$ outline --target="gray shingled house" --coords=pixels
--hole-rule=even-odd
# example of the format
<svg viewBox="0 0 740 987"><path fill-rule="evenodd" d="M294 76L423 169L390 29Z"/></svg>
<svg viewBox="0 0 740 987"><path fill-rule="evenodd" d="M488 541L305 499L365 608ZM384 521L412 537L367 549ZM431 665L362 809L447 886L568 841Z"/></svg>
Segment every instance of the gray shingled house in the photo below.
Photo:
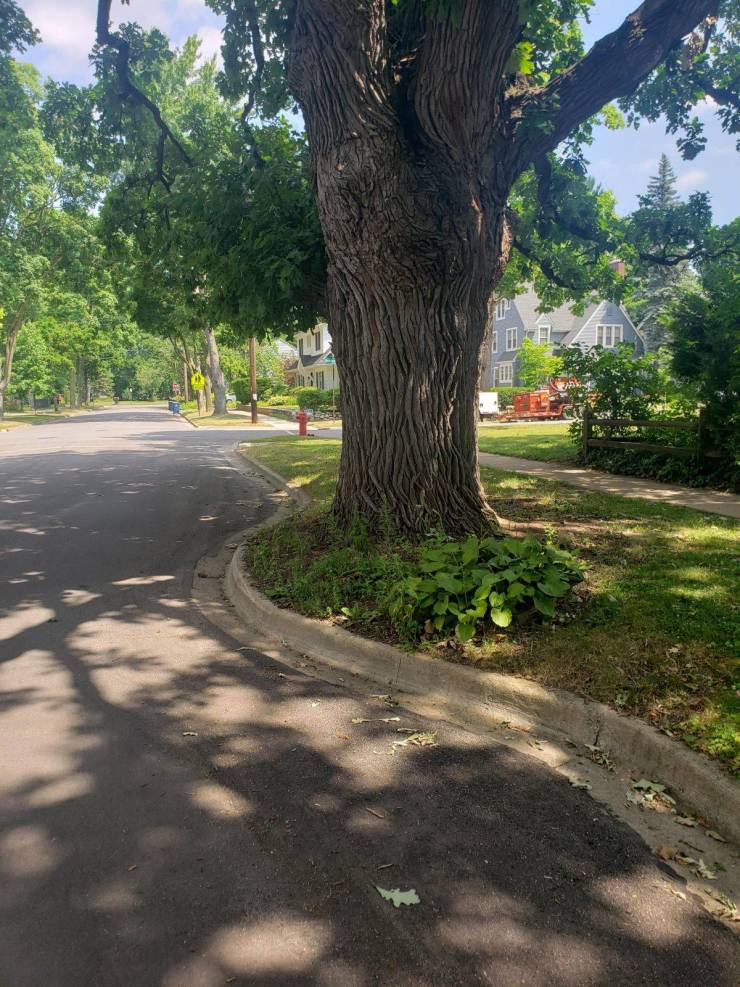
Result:
<svg viewBox="0 0 740 987"><path fill-rule="evenodd" d="M541 302L533 289L510 300L501 300L496 304L486 343L481 385L481 390L493 390L498 386L516 386L519 382L517 376L517 358L524 339L528 337L537 343L546 343L553 349L564 346L577 345L588 348L598 344L608 348L623 342L632 343L637 356L645 352L644 341L623 306L608 301L592 302L581 315L574 314L570 306L564 305L550 312L540 314L537 310Z"/></svg>

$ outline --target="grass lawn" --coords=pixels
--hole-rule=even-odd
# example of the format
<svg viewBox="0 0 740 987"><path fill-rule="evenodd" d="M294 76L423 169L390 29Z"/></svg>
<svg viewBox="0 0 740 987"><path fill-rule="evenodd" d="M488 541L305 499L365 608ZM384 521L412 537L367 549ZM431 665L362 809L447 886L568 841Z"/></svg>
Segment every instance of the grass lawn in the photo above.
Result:
<svg viewBox="0 0 740 987"><path fill-rule="evenodd" d="M218 416L211 414L200 416L196 410L186 410L180 412L185 418L198 427L219 427L256 428L265 428L265 424L261 421L257 425L253 425L250 418L239 415L229 414Z"/></svg>
<svg viewBox="0 0 740 987"><path fill-rule="evenodd" d="M646 719L692 746L716 757L740 774L740 670L735 656L740 648L740 522L682 508L604 494L591 494L557 483L486 468L481 473L487 492L507 527L549 536L573 551L588 565L587 578L563 604L554 623L495 629L467 645L438 650L434 641L419 643L455 661L465 661L490 670L511 672L594 698ZM413 547L368 546L360 537L354 546L332 532L325 516L338 469L340 440L279 438L251 442L243 449L313 496L317 504L299 519L260 533L250 548L253 570L261 586L280 601L313 616L337 618L362 633L388 640L394 635L383 606L377 573L392 579L403 560L413 559Z"/></svg>
<svg viewBox="0 0 740 987"><path fill-rule="evenodd" d="M481 424L479 431L479 448L481 452L519 457L542 461L565 462L575 462L577 447L572 441L568 433L569 424L536 424L509 425Z"/></svg>
<svg viewBox="0 0 740 987"><path fill-rule="evenodd" d="M73 413L74 412L48 413L40 412L36 414L32 413L10 413L6 412L4 416L0 421L0 430L29 425L39 425L46 424L50 422L59 421Z"/></svg>

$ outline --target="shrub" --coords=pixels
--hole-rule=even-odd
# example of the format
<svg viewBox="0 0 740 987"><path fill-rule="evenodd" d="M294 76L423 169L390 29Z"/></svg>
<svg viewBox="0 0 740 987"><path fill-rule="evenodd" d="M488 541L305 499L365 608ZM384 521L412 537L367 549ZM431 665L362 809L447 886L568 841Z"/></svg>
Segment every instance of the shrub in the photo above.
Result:
<svg viewBox="0 0 740 987"><path fill-rule="evenodd" d="M249 404L251 400L251 386L248 378L241 378L232 381L231 388L236 397L238 403L243 404Z"/></svg>
<svg viewBox="0 0 740 987"><path fill-rule="evenodd" d="M555 600L564 596L574 584L582 579L582 565L569 553L531 537L523 539L489 537L483 540L471 535L465 542L440 541L421 551L415 573L399 581L391 590L390 611L398 624L424 624L429 631L453 630L460 641L465 642L473 637L480 621L489 621L499 627L508 627L514 618L537 612L545 617L555 616Z"/></svg>
<svg viewBox="0 0 740 987"><path fill-rule="evenodd" d="M296 402L301 410L311 410L315 412L330 407L338 395L334 392L311 387L300 387L295 389L293 393Z"/></svg>
<svg viewBox="0 0 740 987"><path fill-rule="evenodd" d="M262 403L266 402L274 395L278 394L282 395L287 389L284 383L278 379L268 376L257 376L256 383L258 401ZM251 400L251 386L249 378L240 378L232 381L231 388L240 404L249 404Z"/></svg>
<svg viewBox="0 0 740 987"><path fill-rule="evenodd" d="M635 358L632 345L624 342L612 350L597 346L586 351L575 345L561 350L564 373L580 382L568 389L577 409L581 409L587 400L596 417L635 419L645 419L649 417L654 406L662 401L667 393L673 389L656 353L651 353Z"/></svg>
<svg viewBox="0 0 740 987"><path fill-rule="evenodd" d="M297 403L294 390L287 390L284 392L279 394L275 394L266 400L264 404L271 407L277 407L292 408L297 407Z"/></svg>

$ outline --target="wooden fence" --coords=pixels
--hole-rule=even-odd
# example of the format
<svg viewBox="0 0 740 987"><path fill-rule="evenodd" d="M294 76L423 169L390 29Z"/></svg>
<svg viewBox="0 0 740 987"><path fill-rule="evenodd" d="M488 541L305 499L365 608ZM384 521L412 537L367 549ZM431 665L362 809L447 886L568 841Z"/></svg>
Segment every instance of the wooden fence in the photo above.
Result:
<svg viewBox="0 0 740 987"><path fill-rule="evenodd" d="M666 419L636 420L615 418L611 419L595 418L589 406L585 403L583 413L582 440L584 460L588 457L589 450L600 448L624 450L629 449L638 451L684 457L713 458L722 459L725 453L711 447L711 439L703 413L696 419ZM694 433L696 439L690 446L672 446L620 438L595 438L593 432L596 427L605 429L622 428L656 428Z"/></svg>

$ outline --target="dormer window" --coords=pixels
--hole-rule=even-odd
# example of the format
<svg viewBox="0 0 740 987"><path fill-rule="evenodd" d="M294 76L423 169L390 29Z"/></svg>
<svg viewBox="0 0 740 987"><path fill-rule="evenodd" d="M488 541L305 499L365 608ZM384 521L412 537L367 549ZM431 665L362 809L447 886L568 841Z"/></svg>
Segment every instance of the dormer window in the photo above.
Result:
<svg viewBox="0 0 740 987"><path fill-rule="evenodd" d="M541 325L537 327L537 334L536 341L539 345L544 343L549 344L551 335L551 325Z"/></svg>
<svg viewBox="0 0 740 987"><path fill-rule="evenodd" d="M299 355L302 356L304 355L304 342L303 338L299 338L298 343L298 347Z"/></svg>
<svg viewBox="0 0 740 987"><path fill-rule="evenodd" d="M320 329L314 332L314 346L317 353L321 352L321 338L322 334Z"/></svg>
<svg viewBox="0 0 740 987"><path fill-rule="evenodd" d="M511 300L503 299L498 301L496 305L495 316L496 320L500 320L504 318L506 313L511 307Z"/></svg>

